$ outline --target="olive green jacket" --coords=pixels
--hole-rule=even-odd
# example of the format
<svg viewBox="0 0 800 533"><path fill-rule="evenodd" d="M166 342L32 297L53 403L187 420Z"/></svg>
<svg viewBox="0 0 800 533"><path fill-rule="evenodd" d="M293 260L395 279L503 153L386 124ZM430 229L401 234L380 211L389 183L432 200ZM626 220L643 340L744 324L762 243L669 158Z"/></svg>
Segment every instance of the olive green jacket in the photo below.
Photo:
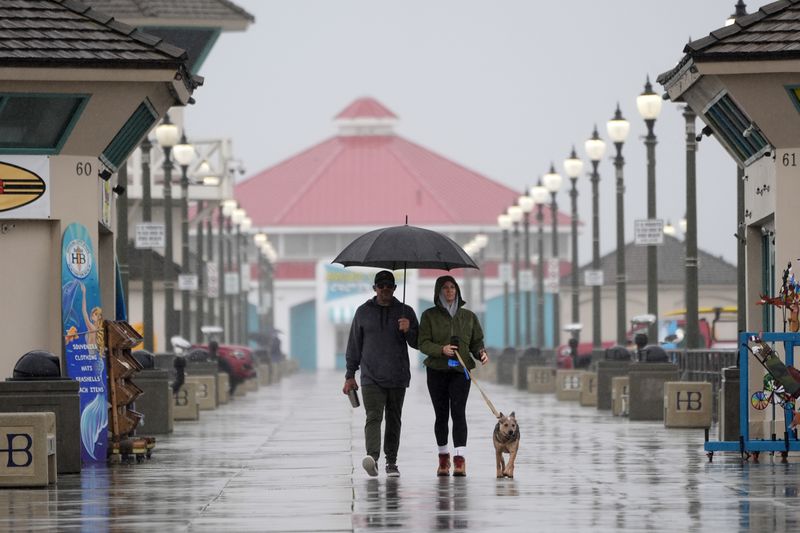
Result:
<svg viewBox="0 0 800 533"><path fill-rule="evenodd" d="M450 338L456 335L459 339L459 354L469 370L476 367L475 359L470 354L479 359L479 353L484 347L484 335L477 316L471 311L463 307L465 303L461 298L460 289L456 283L459 308L452 318L440 302L439 295L442 283L437 280L434 298L435 305L422 313L419 326L418 349L428 357L422 363L429 368L439 370L451 370L463 373L463 366L448 367L448 357L442 354L442 349L444 345L450 344Z"/></svg>

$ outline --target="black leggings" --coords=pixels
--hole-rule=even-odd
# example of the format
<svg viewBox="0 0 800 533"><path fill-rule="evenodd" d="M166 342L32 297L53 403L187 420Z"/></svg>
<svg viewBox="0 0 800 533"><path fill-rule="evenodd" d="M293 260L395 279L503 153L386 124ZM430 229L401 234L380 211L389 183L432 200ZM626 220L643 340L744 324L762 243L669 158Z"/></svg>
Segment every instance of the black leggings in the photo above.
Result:
<svg viewBox="0 0 800 533"><path fill-rule="evenodd" d="M437 445L444 446L448 444L449 418L452 417L453 423L453 443L454 447L466 446L468 433L465 412L466 405L470 387L470 381L466 379L463 370L459 372L436 370L427 368L427 385L434 409L435 415L434 429Z"/></svg>

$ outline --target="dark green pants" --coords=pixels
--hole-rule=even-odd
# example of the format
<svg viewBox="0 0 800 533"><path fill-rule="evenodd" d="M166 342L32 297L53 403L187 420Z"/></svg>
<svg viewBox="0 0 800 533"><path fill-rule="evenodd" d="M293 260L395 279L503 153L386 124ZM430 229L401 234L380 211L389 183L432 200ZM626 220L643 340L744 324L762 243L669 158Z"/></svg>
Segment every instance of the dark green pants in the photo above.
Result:
<svg viewBox="0 0 800 533"><path fill-rule="evenodd" d="M366 415L365 434L366 453L371 456L377 461L380 455L381 441L381 424L385 413L386 420L384 438L384 453L387 463L396 463L401 431L401 420L402 410L406 388L385 388L375 385L363 385L361 388Z"/></svg>

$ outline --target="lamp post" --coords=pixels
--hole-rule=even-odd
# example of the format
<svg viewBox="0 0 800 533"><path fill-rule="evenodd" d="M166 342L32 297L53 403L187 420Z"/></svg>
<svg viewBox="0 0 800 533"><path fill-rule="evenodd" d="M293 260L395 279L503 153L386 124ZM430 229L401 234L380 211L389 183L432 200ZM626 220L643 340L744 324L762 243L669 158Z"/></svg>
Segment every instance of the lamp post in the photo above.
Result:
<svg viewBox="0 0 800 533"><path fill-rule="evenodd" d="M165 246L163 275L165 306L165 335L164 344L167 351L171 350L170 340L175 333L174 285L172 265L173 259L172 205L171 185L173 165L171 159L172 148L179 142L179 128L171 122L167 113L162 123L156 128L155 133L158 144L163 150L164 155L163 166L163 193L165 232Z"/></svg>
<svg viewBox="0 0 800 533"><path fill-rule="evenodd" d="M148 249L142 252L143 308L143 333L144 349L149 352L154 352L153 324L153 296L152 251ZM142 222L147 223L152 220L151 175L151 154L152 144L146 135L141 144L142 164Z"/></svg>
<svg viewBox="0 0 800 533"><path fill-rule="evenodd" d="M591 138L585 141L584 148L592 164L591 182L592 186L592 268L596 276L600 269L599 248L599 198L598 189L600 177L598 171L598 165L605 152L605 143L599 136L595 125ZM601 305L600 298L601 285L594 279L595 283L592 287L592 329L593 349L598 350L602 347L601 332Z"/></svg>
<svg viewBox="0 0 800 533"><path fill-rule="evenodd" d="M513 225L514 245L514 307L515 315L514 320L515 326L514 343L515 347L520 348L522 340L521 335L520 276L519 266L520 264L520 237L519 226L523 216L522 209L517 205L512 205L507 209L507 213L510 218Z"/></svg>
<svg viewBox="0 0 800 533"><path fill-rule="evenodd" d="M530 226L530 214L533 208L534 203L532 198L528 194L524 194L518 198L517 204L520 208L523 215L524 257L524 266L526 275L525 304L525 346L532 346L532 294L533 290L532 283L532 266L531 262L529 230Z"/></svg>
<svg viewBox="0 0 800 533"><path fill-rule="evenodd" d="M480 233L474 238L479 251L479 261L481 268L478 273L479 277L479 298L480 304L479 311L480 323L485 325L485 278L483 270L483 266L485 261L485 249L488 244L488 236L484 233Z"/></svg>
<svg viewBox="0 0 800 533"><path fill-rule="evenodd" d="M687 105L684 109L686 140L686 226L684 230L685 246L685 269L686 281L685 285L686 295L686 336L688 348L701 348L699 327L698 264L697 229L696 192L696 155L697 147L695 121L696 116L693 110Z"/></svg>
<svg viewBox="0 0 800 533"><path fill-rule="evenodd" d="M242 289L242 251L241 243L242 229L241 224L246 216L246 211L242 208L236 208L231 217L231 221L235 228L235 234L232 234L232 251L233 259L231 272L236 273L236 286L230 298L230 305L232 338L239 343L243 343L241 336L241 319L242 321L240 300Z"/></svg>
<svg viewBox="0 0 800 533"><path fill-rule="evenodd" d="M551 222L552 255L551 260L551 268L554 263L557 269L556 282L558 282L560 275L560 265L558 243L557 206L557 195L562 183L562 177L556 172L552 162L549 172L543 176L543 184L551 196L550 212ZM560 327L560 299L558 287L551 293L553 314L553 346L559 345Z"/></svg>
<svg viewBox="0 0 800 533"><path fill-rule="evenodd" d="M271 332L274 328L274 313L276 298L275 299L274 280L274 271L277 260L277 254L269 241L264 245L264 250L268 262L267 265L267 283L268 309L266 319L267 330Z"/></svg>
<svg viewBox="0 0 800 533"><path fill-rule="evenodd" d="M241 318L240 323L240 338L242 344L247 344L248 340L249 324L249 301L250 269L249 258L250 230L252 226L252 221L249 217L245 216L240 224L240 228L242 235L242 261L240 271L240 314Z"/></svg>
<svg viewBox="0 0 800 533"><path fill-rule="evenodd" d="M577 189L577 180L583 170L584 165L583 161L578 158L573 146L570 156L563 163L564 171L569 178L571 183L570 197L571 201L571 258L572 262L571 275L571 281L572 311L571 316L573 325L580 323L579 299L578 270L578 235L577 228L578 224L577 203L578 192ZM581 330L577 330L577 336Z"/></svg>
<svg viewBox="0 0 800 533"><path fill-rule="evenodd" d="M173 147L173 155L181 170L181 202L180 206L181 226L181 273L185 275L190 272L189 259L189 235L188 206L189 202L188 195L189 187L188 168L195 156L194 147L188 143L184 132L181 137L180 143ZM190 335L190 291L185 289L181 291L181 336L188 339Z"/></svg>
<svg viewBox="0 0 800 533"><path fill-rule="evenodd" d="M509 297L508 262L509 258L508 241L508 231L512 225L510 217L505 213L497 216L498 225L502 231L503 253L502 278L503 288L503 310L504 332L504 347L510 347L510 328Z"/></svg>
<svg viewBox="0 0 800 533"><path fill-rule="evenodd" d="M266 332L266 293L267 261L265 245L268 240L267 233L259 232L253 236L253 240L257 254L258 262L258 310L257 314L259 318L259 332Z"/></svg>
<svg viewBox="0 0 800 533"><path fill-rule="evenodd" d="M232 307L229 302L228 290L226 277L229 270L232 270L232 246L230 237L232 232L231 223L231 217L237 205L235 200L230 199L223 201L219 214L218 242L219 246L218 268L220 284L218 299L218 318L224 329L224 335L226 340L231 342L233 338L232 323L231 315Z"/></svg>
<svg viewBox="0 0 800 533"><path fill-rule="evenodd" d="M616 334L617 344L624 346L626 342L626 327L627 323L626 310L626 277L624 195L625 190L623 173L624 161L622 153L623 145L630 131L630 124L623 116L618 102L613 118L607 122L607 132L616 149L614 161L616 184L616 267L616 297L617 301Z"/></svg>
<svg viewBox="0 0 800 533"><path fill-rule="evenodd" d="M651 221L656 220L656 192L655 169L655 155L656 137L653 132L655 122L660 113L663 101L661 97L654 92L648 76L642 94L638 96L636 102L638 111L644 120L647 128L647 134L645 138L645 143L647 154L647 218ZM657 253L656 245L647 245L647 291L648 313L657 318L648 328L648 338L652 341L657 340L658 324L658 288L657 284L658 276Z"/></svg>
<svg viewBox="0 0 800 533"><path fill-rule="evenodd" d="M747 15L746 4L742 0L738 0L737 4L735 6L735 10L733 14L731 14L725 22L725 26L728 26L734 24L737 18Z"/></svg>
<svg viewBox="0 0 800 533"><path fill-rule="evenodd" d="M207 282L205 274L206 266L206 262L212 260L213 254L213 248L210 235L211 229L209 224L209 239L207 251L205 245L205 233L204 228L205 224L202 218L204 210L204 202L200 199L197 203L197 225L196 240L197 244L196 265L195 266L198 278L198 289L196 293L196 311L195 336L199 343L203 338L201 329L206 319L205 312L205 303L207 295ZM197 169L197 173L204 182L205 178L210 172L210 167L207 161L203 160ZM213 317L213 311L208 314ZM209 214L209 222L212 215Z"/></svg>
<svg viewBox="0 0 800 533"><path fill-rule="evenodd" d="M537 287L537 335L536 342L540 350L545 347L545 338L544 317L545 313L544 290L544 279L543 275L544 259L543 228L543 207L547 200L547 190L541 183L540 179L536 186L530 188L530 194L536 208L536 219L538 227L538 231L537 246L538 250Z"/></svg>

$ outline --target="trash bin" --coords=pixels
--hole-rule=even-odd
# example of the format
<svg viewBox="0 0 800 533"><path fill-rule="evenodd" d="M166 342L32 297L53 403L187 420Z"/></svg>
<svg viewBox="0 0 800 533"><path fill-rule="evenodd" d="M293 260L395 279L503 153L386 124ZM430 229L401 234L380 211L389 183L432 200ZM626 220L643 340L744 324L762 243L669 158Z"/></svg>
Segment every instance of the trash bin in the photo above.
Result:
<svg viewBox="0 0 800 533"><path fill-rule="evenodd" d="M542 357L539 348L533 347L528 347L517 356L513 380L515 388L522 390L527 390L528 386L527 380L528 370L529 366L544 366L545 361Z"/></svg>
<svg viewBox="0 0 800 533"><path fill-rule="evenodd" d="M665 350L661 346L655 345L649 345L644 348L642 362L651 363L666 363L671 362L669 357Z"/></svg>
<svg viewBox="0 0 800 533"><path fill-rule="evenodd" d="M53 354L49 352L41 350L36 350L25 353L17 362L13 371L13 380L33 380L61 378L61 371L59 359Z"/></svg>
<svg viewBox="0 0 800 533"><path fill-rule="evenodd" d="M512 385L514 380L513 377L517 359L517 350L512 347L506 347L501 353L497 360L497 384L503 384Z"/></svg>
<svg viewBox="0 0 800 533"><path fill-rule="evenodd" d="M56 458L58 474L77 473L81 472L80 441L80 415L79 382L67 377L62 377L59 358L47 351L35 350L26 353L18 360L13 370L13 376L0 383L0 404L6 412L54 412L56 420Z"/></svg>
<svg viewBox="0 0 800 533"><path fill-rule="evenodd" d="M132 357L141 365L143 369L147 370L151 370L155 369L155 359L152 353L148 351L144 350L138 350L131 353Z"/></svg>

